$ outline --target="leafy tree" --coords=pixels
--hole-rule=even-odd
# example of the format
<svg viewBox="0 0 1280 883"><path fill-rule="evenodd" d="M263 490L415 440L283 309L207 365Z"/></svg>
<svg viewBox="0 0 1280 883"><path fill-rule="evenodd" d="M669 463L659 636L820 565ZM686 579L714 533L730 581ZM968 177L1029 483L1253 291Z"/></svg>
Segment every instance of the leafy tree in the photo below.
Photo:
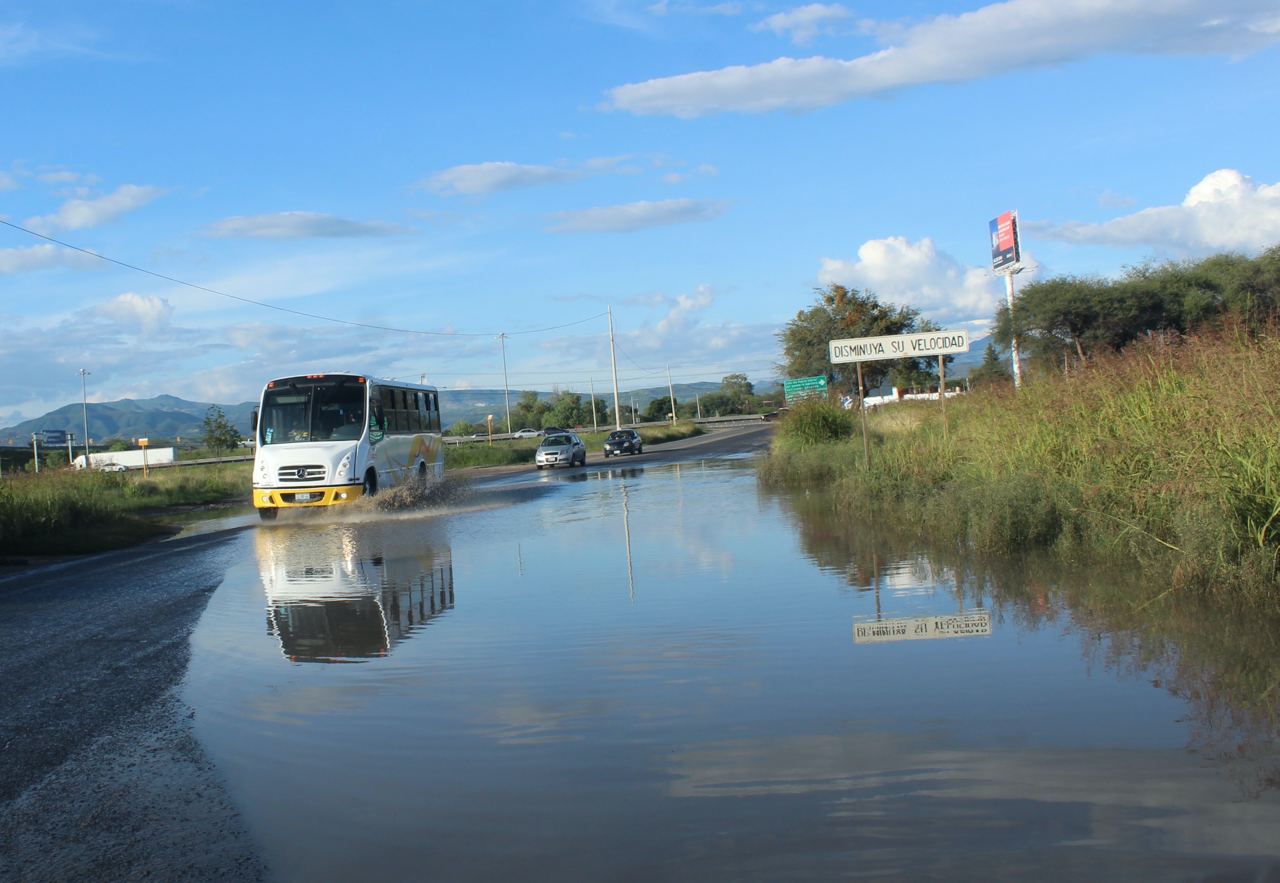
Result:
<svg viewBox="0 0 1280 883"><path fill-rule="evenodd" d="M511 417L513 431L526 427L539 428L551 424L544 419L550 406L539 398L535 391L522 391L516 405L512 406Z"/></svg>
<svg viewBox="0 0 1280 883"><path fill-rule="evenodd" d="M460 420L455 422L448 427L446 434L454 436L470 436L486 429L486 427Z"/></svg>
<svg viewBox="0 0 1280 883"><path fill-rule="evenodd" d="M108 452L118 452L127 451L131 449L130 443L122 439L113 439L106 443L105 450Z"/></svg>
<svg viewBox="0 0 1280 883"><path fill-rule="evenodd" d="M216 455L236 448L241 444L242 438L240 433L217 405L211 405L202 421L203 445Z"/></svg>
<svg viewBox="0 0 1280 883"><path fill-rule="evenodd" d="M643 420L648 422L663 421L668 420L671 412L671 400L670 396L661 396L650 401L647 405L642 416Z"/></svg>
<svg viewBox="0 0 1280 883"><path fill-rule="evenodd" d="M742 373L733 373L722 378L720 393L728 399L727 412L744 412L747 408L748 402L754 393L753 384L749 382L747 376Z"/></svg>
<svg viewBox="0 0 1280 883"><path fill-rule="evenodd" d="M788 377L795 378L823 374L832 383L846 389L856 389L857 366L853 364L832 365L829 356L829 340L902 334L937 329L936 325L921 319L916 309L882 304L872 292L853 289L833 283L825 289L816 289L817 301L813 306L798 312L779 334L785 361L780 367ZM893 361L863 362L863 376L867 389L877 388L895 370L912 370L928 374L931 359L906 359Z"/></svg>
<svg viewBox="0 0 1280 883"><path fill-rule="evenodd" d="M591 422L589 404L584 404L581 394L564 391L560 391L552 398L549 409L546 415L544 425L552 425L566 428L585 425Z"/></svg>
<svg viewBox="0 0 1280 883"><path fill-rule="evenodd" d="M975 387L995 386L1012 383L1012 375L1009 368L999 356L994 344L989 342L981 364L970 372L968 376L971 384Z"/></svg>

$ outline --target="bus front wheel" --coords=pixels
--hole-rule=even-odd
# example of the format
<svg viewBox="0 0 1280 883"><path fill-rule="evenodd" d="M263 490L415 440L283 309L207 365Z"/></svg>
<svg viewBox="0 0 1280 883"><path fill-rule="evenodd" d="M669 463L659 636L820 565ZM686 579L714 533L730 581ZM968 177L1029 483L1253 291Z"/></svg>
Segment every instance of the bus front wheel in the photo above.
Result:
<svg viewBox="0 0 1280 883"><path fill-rule="evenodd" d="M377 478L376 474L373 470L369 470L365 475L363 482L362 492L364 496L372 496L376 495L378 488Z"/></svg>
<svg viewBox="0 0 1280 883"><path fill-rule="evenodd" d="M266 521L270 521L275 520L278 514L278 509L274 508L259 508L257 511L261 520Z"/></svg>

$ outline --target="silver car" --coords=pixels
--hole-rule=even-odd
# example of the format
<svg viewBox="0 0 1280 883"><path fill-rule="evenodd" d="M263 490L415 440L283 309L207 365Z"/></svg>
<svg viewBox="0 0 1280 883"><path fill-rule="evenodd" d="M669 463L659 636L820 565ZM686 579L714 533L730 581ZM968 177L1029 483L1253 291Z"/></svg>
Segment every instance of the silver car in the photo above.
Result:
<svg viewBox="0 0 1280 883"><path fill-rule="evenodd" d="M586 453L585 444L572 432L558 432L546 436L539 445L535 457L535 464L538 469L560 465L586 465Z"/></svg>

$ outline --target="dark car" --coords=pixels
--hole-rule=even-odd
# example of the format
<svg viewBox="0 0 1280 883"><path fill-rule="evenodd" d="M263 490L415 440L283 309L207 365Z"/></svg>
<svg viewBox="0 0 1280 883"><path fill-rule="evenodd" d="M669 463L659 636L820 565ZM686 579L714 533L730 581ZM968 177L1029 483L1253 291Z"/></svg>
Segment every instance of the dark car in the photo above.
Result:
<svg viewBox="0 0 1280 883"><path fill-rule="evenodd" d="M621 429L610 433L604 444L604 456L607 458L616 454L628 453L633 454L639 454L643 452L643 442L638 432L633 429Z"/></svg>

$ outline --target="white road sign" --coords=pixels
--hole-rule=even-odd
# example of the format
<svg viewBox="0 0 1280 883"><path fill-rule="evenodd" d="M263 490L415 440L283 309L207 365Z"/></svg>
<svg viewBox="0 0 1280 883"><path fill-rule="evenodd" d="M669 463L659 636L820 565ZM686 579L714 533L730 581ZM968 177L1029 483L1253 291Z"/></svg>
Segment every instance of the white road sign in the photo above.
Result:
<svg viewBox="0 0 1280 883"><path fill-rule="evenodd" d="M853 623L854 644L865 644L912 640L923 640L988 635L992 633L990 612L986 611L974 611L965 613L906 619L882 620Z"/></svg>
<svg viewBox="0 0 1280 883"><path fill-rule="evenodd" d="M849 363L878 360L944 356L969 351L969 340L966 330L946 330L901 335L835 340L829 341L830 362L834 364Z"/></svg>

